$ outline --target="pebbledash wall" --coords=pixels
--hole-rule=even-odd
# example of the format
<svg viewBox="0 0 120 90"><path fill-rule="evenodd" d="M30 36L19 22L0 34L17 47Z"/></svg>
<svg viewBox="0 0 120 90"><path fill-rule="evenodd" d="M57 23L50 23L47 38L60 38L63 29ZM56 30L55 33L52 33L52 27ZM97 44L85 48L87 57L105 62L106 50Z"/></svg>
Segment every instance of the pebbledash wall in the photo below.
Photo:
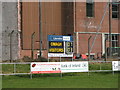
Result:
<svg viewBox="0 0 120 90"><path fill-rule="evenodd" d="M90 42L90 47L92 46L94 38L95 38L96 34L97 31L104 14L105 8L107 6L107 2L94 2L94 15L95 16L91 17L86 16L86 2L78 2L72 3L68 2L68 3L59 2L59 3L54 2L48 3L42 3L42 45L43 51L42 49L43 55L43 56L47 58L47 35L73 35L75 44L74 53L81 54L88 54L88 39L91 35L92 36ZM21 37L21 48L22 46L21 53L21 58L25 56L31 56L31 35L34 31L35 33L35 40L34 44L35 44L34 48L36 49L34 52L34 58L36 58L38 53L39 53L39 30L40 26L39 17L39 3L22 3L22 20L21 27L22 32ZM101 28L98 34L96 39L92 50L91 51L91 55L93 55L96 57L94 58L100 57L100 58L104 55L105 51L105 35L108 35L109 33L109 17L108 6L107 8L106 14L105 16L100 28ZM112 34L117 34L117 35L120 34L120 33L118 27L118 18L112 18L112 4L110 8L111 10L111 20ZM107 49L109 46L109 42L107 39ZM120 42L118 38L118 46ZM119 35L119 39L120 37L120 35Z"/></svg>
<svg viewBox="0 0 120 90"><path fill-rule="evenodd" d="M1 18L0 23L2 23L2 26L0 26L0 44L1 42L0 46L2 47L2 51L1 49L0 52L2 52L2 55L0 57L3 57L1 58L0 59L3 60L11 60L9 59L13 60L17 60L18 58L18 24L17 19L18 15L17 13L18 11L17 6L17 2L1 2L0 6L1 10L2 10L0 14ZM10 38L10 33L12 33L11 36L11 41ZM10 45L10 41L11 43L11 48Z"/></svg>
<svg viewBox="0 0 120 90"><path fill-rule="evenodd" d="M0 2L0 61L2 61L2 13L1 15L2 11L2 2ZM0 67L1 67L1 66L0 65Z"/></svg>

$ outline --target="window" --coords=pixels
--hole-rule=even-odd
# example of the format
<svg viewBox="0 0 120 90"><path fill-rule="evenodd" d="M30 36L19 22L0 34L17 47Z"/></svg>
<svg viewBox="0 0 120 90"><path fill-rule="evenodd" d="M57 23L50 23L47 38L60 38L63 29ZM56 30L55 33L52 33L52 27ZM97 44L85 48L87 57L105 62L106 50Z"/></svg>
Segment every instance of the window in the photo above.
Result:
<svg viewBox="0 0 120 90"><path fill-rule="evenodd" d="M93 0L87 0L86 3L86 16L89 17L93 17L94 15L94 4Z"/></svg>
<svg viewBox="0 0 120 90"><path fill-rule="evenodd" d="M111 51L113 52L111 52L113 56L119 56L120 50L119 44L119 40L120 34L112 34L111 37L111 45L112 43ZM109 34L105 34L105 37L108 42L109 40ZM107 53L109 56L110 52L110 47L107 47Z"/></svg>
<svg viewBox="0 0 120 90"><path fill-rule="evenodd" d="M112 42L111 40L112 44L112 47L118 47L118 35L117 34L113 34L112 37Z"/></svg>
<svg viewBox="0 0 120 90"><path fill-rule="evenodd" d="M113 1L112 6L112 18L118 18L119 12L119 5L118 7L119 3L118 5L117 1L115 1L117 2Z"/></svg>
<svg viewBox="0 0 120 90"><path fill-rule="evenodd" d="M119 34L112 34L111 37L112 47L114 48L115 47L119 47L118 40L119 42ZM108 42L109 40L109 34L105 34L105 38L106 38Z"/></svg>

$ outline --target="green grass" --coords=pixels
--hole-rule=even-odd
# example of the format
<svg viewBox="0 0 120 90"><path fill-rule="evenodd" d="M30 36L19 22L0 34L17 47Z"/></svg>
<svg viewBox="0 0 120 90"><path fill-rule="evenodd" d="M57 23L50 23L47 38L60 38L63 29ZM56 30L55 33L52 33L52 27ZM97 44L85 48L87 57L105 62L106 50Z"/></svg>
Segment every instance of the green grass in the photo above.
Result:
<svg viewBox="0 0 120 90"><path fill-rule="evenodd" d="M16 64L15 68L16 66L16 73L29 73L30 71L30 65L28 64ZM14 73L14 64L3 64L2 67L2 73L5 74L10 73Z"/></svg>
<svg viewBox="0 0 120 90"><path fill-rule="evenodd" d="M105 72L97 73L92 73L91 71L90 76L88 76L88 73L65 73L61 79L60 74L39 74L33 75L33 79L30 79L30 75L26 75L8 76L3 76L3 82L2 80L3 88L117 88L118 86L118 76L120 73L115 73L115 75L112 74L112 72L108 72L104 73ZM101 66L101 70L112 70L112 66L111 63L90 63L89 68L89 70L100 70L100 66ZM25 65L18 64L17 66L16 64L16 73L29 73L30 71L30 66L29 64ZM4 64L6 65L2 65L2 73L6 73L5 74L9 73L13 73L14 71L14 65L8 65Z"/></svg>
<svg viewBox="0 0 120 90"><path fill-rule="evenodd" d="M89 63L89 70L101 70L99 69L104 70L112 70L112 63L101 63L95 62L93 63Z"/></svg>
<svg viewBox="0 0 120 90"><path fill-rule="evenodd" d="M63 76L61 79L60 74L43 74L33 75L33 78L31 79L30 80L29 75L25 75L11 76L2 76L3 80L2 85L3 83L3 88L118 88L118 74L120 73L115 73L115 75L114 75L111 73L90 73L90 75L89 77L87 73L76 73L71 74L63 74Z"/></svg>

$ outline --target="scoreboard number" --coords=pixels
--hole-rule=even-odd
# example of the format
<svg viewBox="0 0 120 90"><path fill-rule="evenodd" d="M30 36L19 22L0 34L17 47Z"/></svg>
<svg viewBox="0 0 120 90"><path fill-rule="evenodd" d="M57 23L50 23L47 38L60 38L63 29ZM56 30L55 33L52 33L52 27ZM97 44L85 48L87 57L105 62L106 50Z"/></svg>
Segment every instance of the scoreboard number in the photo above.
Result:
<svg viewBox="0 0 120 90"><path fill-rule="evenodd" d="M73 42L65 42L65 52L66 54L70 54L73 53Z"/></svg>

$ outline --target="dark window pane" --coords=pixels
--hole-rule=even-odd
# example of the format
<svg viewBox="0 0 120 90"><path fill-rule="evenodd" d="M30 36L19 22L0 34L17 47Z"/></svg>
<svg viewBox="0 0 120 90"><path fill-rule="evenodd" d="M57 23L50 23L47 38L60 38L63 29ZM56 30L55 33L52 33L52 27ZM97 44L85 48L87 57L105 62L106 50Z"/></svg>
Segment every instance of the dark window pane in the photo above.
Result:
<svg viewBox="0 0 120 90"><path fill-rule="evenodd" d="M112 41L112 47L116 47L116 41Z"/></svg>
<svg viewBox="0 0 120 90"><path fill-rule="evenodd" d="M86 16L89 17L93 17L94 9L93 3L86 3Z"/></svg>
<svg viewBox="0 0 120 90"><path fill-rule="evenodd" d="M118 12L112 12L112 18L118 18Z"/></svg>
<svg viewBox="0 0 120 90"><path fill-rule="evenodd" d="M115 35L115 40L118 40L118 35Z"/></svg>
<svg viewBox="0 0 120 90"><path fill-rule="evenodd" d="M119 14L118 10L119 12L118 8L118 4L113 3L112 6L112 18L118 18L118 12Z"/></svg>
<svg viewBox="0 0 120 90"><path fill-rule="evenodd" d="M118 5L112 5L112 11L118 11Z"/></svg>

